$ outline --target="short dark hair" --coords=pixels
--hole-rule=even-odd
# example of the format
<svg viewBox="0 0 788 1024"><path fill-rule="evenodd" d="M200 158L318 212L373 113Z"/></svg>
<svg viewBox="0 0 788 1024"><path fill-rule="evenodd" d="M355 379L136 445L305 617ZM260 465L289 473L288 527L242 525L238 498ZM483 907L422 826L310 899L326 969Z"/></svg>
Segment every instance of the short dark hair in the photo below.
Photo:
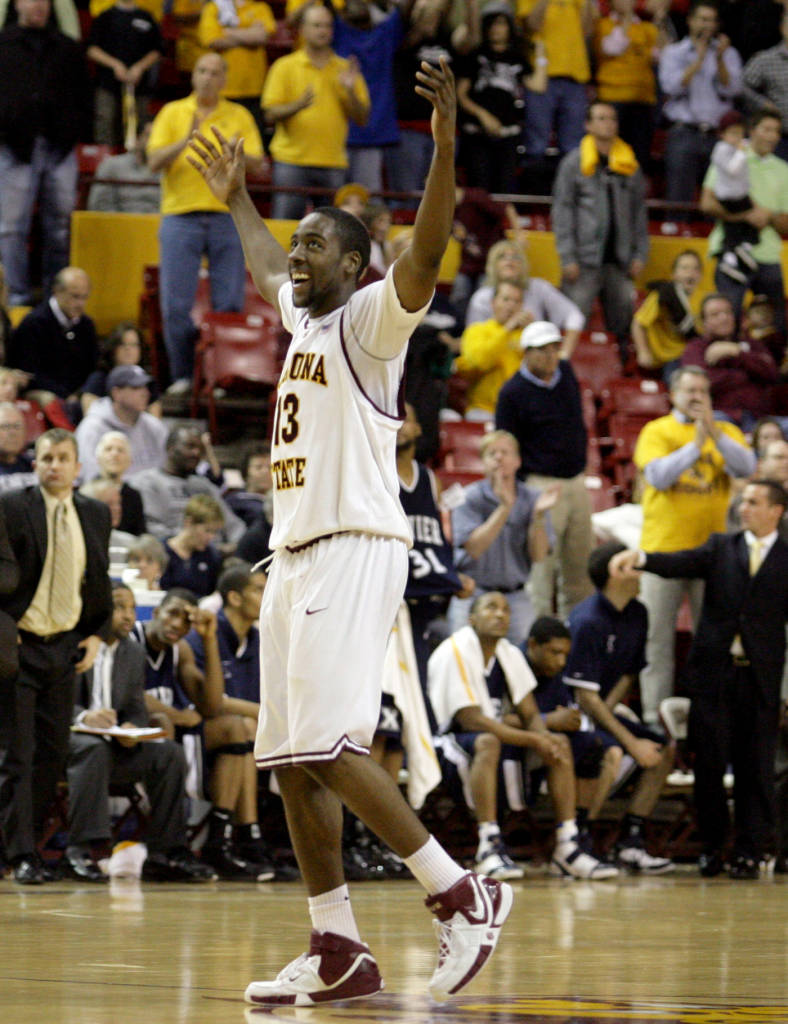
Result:
<svg viewBox="0 0 788 1024"><path fill-rule="evenodd" d="M613 556L628 549L625 545L618 541L613 540L604 543L595 549L591 554L588 561L588 574L596 589L602 591L605 587L609 579L608 563Z"/></svg>
<svg viewBox="0 0 788 1024"><path fill-rule="evenodd" d="M241 593L250 582L252 574L252 566L246 562L239 562L224 570L218 578L217 589L222 599L222 603L226 604L230 592Z"/></svg>
<svg viewBox="0 0 788 1024"><path fill-rule="evenodd" d="M719 8L717 0L692 0L687 15L688 19L699 7L708 7L714 9L719 18Z"/></svg>
<svg viewBox="0 0 788 1024"><path fill-rule="evenodd" d="M115 580L111 580L111 589L113 593L120 590L126 590L133 594L132 588L126 583L121 580L113 579Z"/></svg>
<svg viewBox="0 0 788 1024"><path fill-rule="evenodd" d="M688 364L683 366L680 366L671 372L668 383L669 393L675 391L684 375L700 376L704 378L708 381L710 380L708 373L702 367L692 364Z"/></svg>
<svg viewBox="0 0 788 1024"><path fill-rule="evenodd" d="M554 639L571 639L571 635L569 629L566 624L557 618L550 616L541 616L535 620L530 629L528 639L533 641L538 645L543 645Z"/></svg>
<svg viewBox="0 0 788 1024"><path fill-rule="evenodd" d="M746 486L760 486L766 488L768 495L768 501L770 505L780 505L784 509L788 508L788 493L783 485L777 480L770 478L756 478L748 481Z"/></svg>
<svg viewBox="0 0 788 1024"><path fill-rule="evenodd" d="M70 442L73 446L76 458L79 459L79 452L78 443L73 432L59 427L55 427L46 431L37 438L35 442L35 454L38 455L41 446L47 441L54 445L60 444L64 442Z"/></svg>
<svg viewBox="0 0 788 1024"><path fill-rule="evenodd" d="M732 310L734 309L733 304L729 297L718 292L707 294L702 300L700 308L700 313L701 319L705 319L706 308L709 302L717 300L724 300L729 304Z"/></svg>
<svg viewBox="0 0 788 1024"><path fill-rule="evenodd" d="M358 280L370 262L371 248L371 243L369 232L361 220L356 216L338 208L330 206L317 207L313 212L333 221L336 234L339 240L341 253L358 252L360 259L360 266L356 276Z"/></svg>
<svg viewBox="0 0 788 1024"><path fill-rule="evenodd" d="M616 113L616 117L618 117L618 112L614 103L610 101L606 101L601 99L595 99L589 104L586 115L586 121L590 121L591 114L594 108L600 106L604 106L610 108Z"/></svg>
<svg viewBox="0 0 788 1024"><path fill-rule="evenodd" d="M183 587L173 587L166 592L158 607L163 608L174 600L178 599L196 607L199 603L199 599L193 591Z"/></svg>
<svg viewBox="0 0 788 1024"><path fill-rule="evenodd" d="M243 454L240 470L242 477L246 482L250 462L253 458L261 456L270 457L271 451L271 445L269 441L263 440L258 440L249 443Z"/></svg>
<svg viewBox="0 0 788 1024"><path fill-rule="evenodd" d="M679 261L686 256L694 257L700 267L703 268L703 261L700 255L696 250L687 248L683 250L676 255L671 265L671 270L674 271Z"/></svg>
<svg viewBox="0 0 788 1024"><path fill-rule="evenodd" d="M195 433L201 436L202 434L201 428L193 423L179 423L172 427L172 428L167 436L165 444L165 450L169 451L177 444L179 437L182 433Z"/></svg>
<svg viewBox="0 0 788 1024"><path fill-rule="evenodd" d="M749 128L752 129L757 127L764 119L773 119L781 123L781 115L776 111L765 108L760 108L754 113L752 115L749 120Z"/></svg>

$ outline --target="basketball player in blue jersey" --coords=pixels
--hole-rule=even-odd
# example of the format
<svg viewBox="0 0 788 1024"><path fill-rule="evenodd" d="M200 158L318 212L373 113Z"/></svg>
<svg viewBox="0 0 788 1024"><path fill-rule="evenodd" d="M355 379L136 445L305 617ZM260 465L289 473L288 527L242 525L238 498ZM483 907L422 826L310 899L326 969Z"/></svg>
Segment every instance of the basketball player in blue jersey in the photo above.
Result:
<svg viewBox="0 0 788 1024"><path fill-rule="evenodd" d="M273 429L274 524L270 544L274 552L261 613L261 711L255 750L258 766L276 768L294 850L308 891L312 930L309 952L288 965L273 981L250 983L246 1000L261 1005L307 1005L372 995L384 988L376 961L358 933L342 871L341 836L343 803L401 857L428 894L426 904L438 917L439 955L428 990L440 1002L469 983L492 954L513 901L511 886L463 870L430 835L406 803L392 778L368 756L380 709L380 682L387 639L404 591L412 533L399 502L395 460L396 435L401 422L400 387L408 339L431 301L453 220L456 98L453 76L443 58L438 66L421 63L415 91L431 102L434 152L409 247L393 264L383 280L356 290L370 253L369 237L358 218L334 208L319 208L300 221L285 252L259 217L244 184L243 140L195 134L190 159L219 200L227 204L239 232L250 271L262 296L276 307L293 337L280 378Z"/></svg>

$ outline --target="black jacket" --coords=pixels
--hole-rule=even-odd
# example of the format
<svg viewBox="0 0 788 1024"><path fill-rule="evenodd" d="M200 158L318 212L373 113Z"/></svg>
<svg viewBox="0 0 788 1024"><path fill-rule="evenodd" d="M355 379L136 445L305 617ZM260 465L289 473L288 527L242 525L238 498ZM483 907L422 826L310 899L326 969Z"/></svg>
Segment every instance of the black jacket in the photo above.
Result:
<svg viewBox="0 0 788 1024"><path fill-rule="evenodd" d="M786 645L785 627L788 616L788 545L778 536L755 576L750 577L748 551L743 532L733 534L713 534L705 544L693 549L670 553L650 553L646 555L645 570L668 578L703 578L706 583L702 611L685 670L687 687L691 695L714 694L731 672L732 660L729 652L735 636L739 635L757 685L766 701L776 706L779 702Z"/></svg>
<svg viewBox="0 0 788 1024"><path fill-rule="evenodd" d="M92 100L86 61L80 45L54 28L34 29L15 25L0 32L0 143L7 145L22 162L29 162L36 136L42 136L64 155L82 138L88 138Z"/></svg>
<svg viewBox="0 0 788 1024"><path fill-rule="evenodd" d="M0 608L5 611L18 623L32 601L39 583L46 555L47 531L44 499L38 485L0 494L0 510L4 515L9 541L19 567L19 584L13 592L0 596ZM75 493L73 499L84 537L86 552L86 569L81 588L82 612L75 630L84 638L94 634L106 636L111 623L112 607L111 586L108 574L109 558L110 517L108 508L100 502Z"/></svg>
<svg viewBox="0 0 788 1024"><path fill-rule="evenodd" d="M31 388L47 390L64 399L79 391L96 364L98 357L98 345L95 326L91 318L85 315L72 327L65 330L53 313L49 301L44 301L26 315L12 334L6 365L32 373Z"/></svg>

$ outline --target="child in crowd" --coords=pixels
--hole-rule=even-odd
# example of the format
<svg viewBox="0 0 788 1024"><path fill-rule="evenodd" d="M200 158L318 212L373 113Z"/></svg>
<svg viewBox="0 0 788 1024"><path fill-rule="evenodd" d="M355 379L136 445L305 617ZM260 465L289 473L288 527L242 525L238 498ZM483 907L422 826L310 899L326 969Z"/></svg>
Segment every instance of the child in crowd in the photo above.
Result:
<svg viewBox="0 0 788 1024"><path fill-rule="evenodd" d="M785 339L777 328L774 305L772 301L768 296L759 294L753 297L742 317L742 324L743 332L747 340L754 340L761 341L767 348L779 367L783 362L785 347Z"/></svg>
<svg viewBox="0 0 788 1024"><path fill-rule="evenodd" d="M712 151L711 162L716 171L714 196L728 214L742 214L754 209L750 194L750 179L748 161L748 146L743 118L737 111L730 111L721 118L719 128L719 140ZM723 221L723 248L719 258L720 271L740 283L747 284L751 272L757 269L757 262L752 254L752 246L758 243L759 231L745 220Z"/></svg>
<svg viewBox="0 0 788 1024"><path fill-rule="evenodd" d="M360 218L367 228L371 241L370 269L378 273L380 278L384 278L392 259L387 238L392 222L391 213L383 202L369 202L361 213ZM366 276L365 281L370 279Z"/></svg>
<svg viewBox="0 0 788 1024"><path fill-rule="evenodd" d="M162 590L161 578L167 567L169 559L164 546L155 536L146 533L140 536L135 544L130 546L127 556L127 564L128 568L137 570L139 579L146 581L148 590Z"/></svg>

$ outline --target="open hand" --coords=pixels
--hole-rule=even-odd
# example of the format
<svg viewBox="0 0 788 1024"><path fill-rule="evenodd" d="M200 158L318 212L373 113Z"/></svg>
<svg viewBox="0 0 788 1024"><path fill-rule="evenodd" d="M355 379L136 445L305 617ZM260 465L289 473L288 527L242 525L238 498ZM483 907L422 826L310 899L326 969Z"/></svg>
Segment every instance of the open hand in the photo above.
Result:
<svg viewBox="0 0 788 1024"><path fill-rule="evenodd" d="M231 196L245 187L245 163L243 139L235 137L228 142L216 126L211 128L215 141L210 140L198 130L190 139L186 159L202 176L211 191L220 202L227 204Z"/></svg>
<svg viewBox="0 0 788 1024"><path fill-rule="evenodd" d="M436 146L454 146L456 127L456 94L454 77L445 58L440 56L439 67L422 60L420 68L416 73L417 82L415 92L429 101L433 107L431 122L432 135Z"/></svg>

